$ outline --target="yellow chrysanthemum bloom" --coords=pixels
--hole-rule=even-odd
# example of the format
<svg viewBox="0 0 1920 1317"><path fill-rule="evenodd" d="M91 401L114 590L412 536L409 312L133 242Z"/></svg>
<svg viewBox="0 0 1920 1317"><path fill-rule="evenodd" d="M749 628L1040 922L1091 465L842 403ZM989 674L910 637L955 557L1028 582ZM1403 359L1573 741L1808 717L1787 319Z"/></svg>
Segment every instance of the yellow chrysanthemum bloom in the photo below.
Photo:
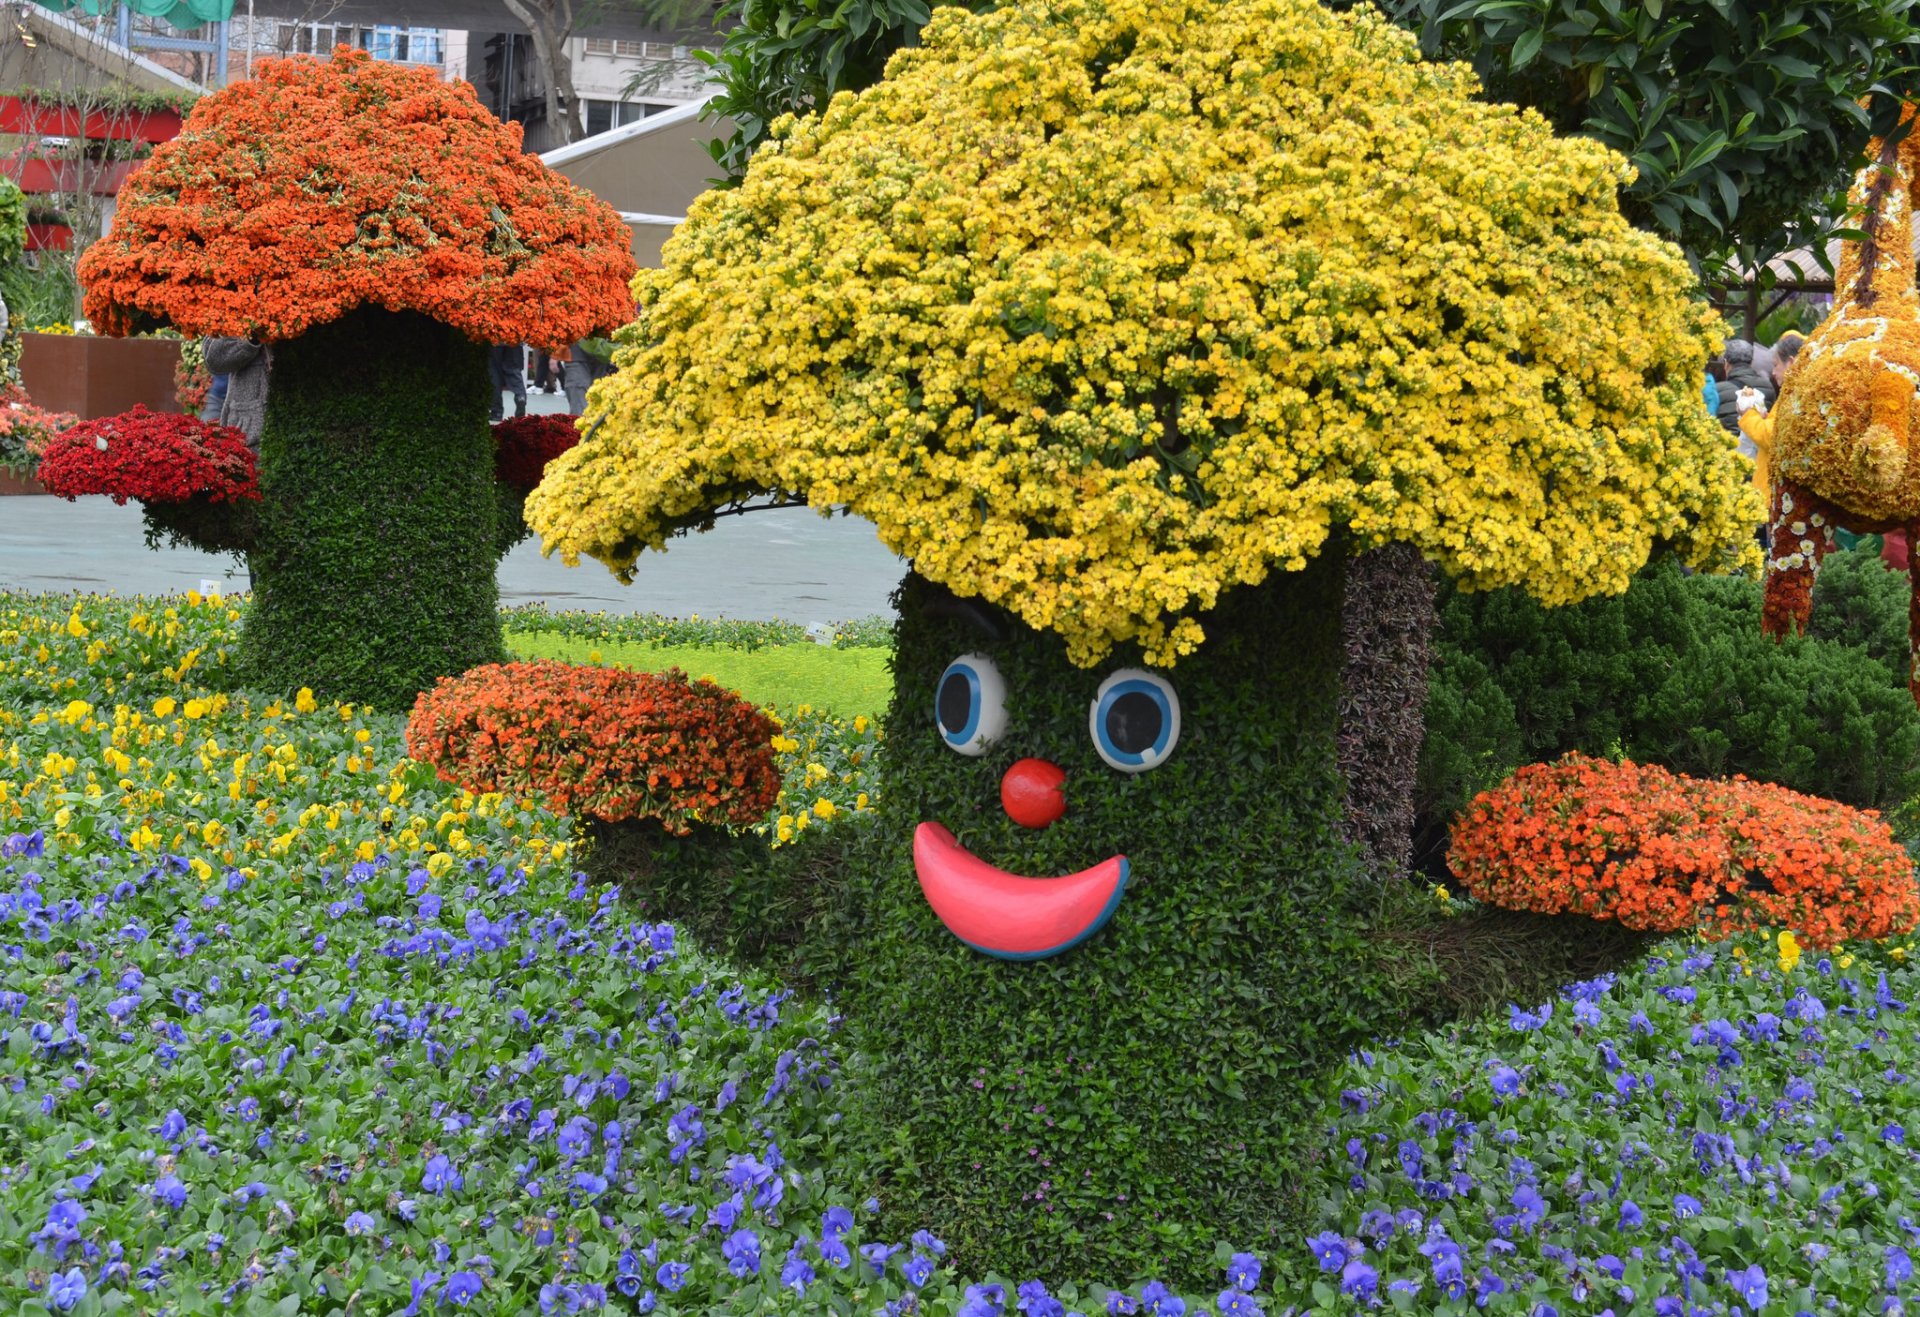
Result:
<svg viewBox="0 0 1920 1317"><path fill-rule="evenodd" d="M1201 640L1199 618L1226 589L1304 566L1341 529L1354 549L1405 540L1471 588L1521 584L1549 604L1621 589L1660 540L1697 565L1758 561L1749 537L1763 512L1730 443L1698 402L1698 380L1719 331L1677 249L1626 224L1614 200L1630 166L1594 141L1556 138L1538 116L1480 102L1464 67L1420 62L1413 39L1370 13L1336 14L1311 0L1026 0L978 17L945 9L870 91L837 96L820 117L779 123L737 189L707 192L634 290L640 313L588 410L599 431L550 465L526 512L550 554L595 556L630 578L637 554L738 499L781 490L865 516L919 574L1059 632L1084 666L1131 638L1166 665Z"/></svg>

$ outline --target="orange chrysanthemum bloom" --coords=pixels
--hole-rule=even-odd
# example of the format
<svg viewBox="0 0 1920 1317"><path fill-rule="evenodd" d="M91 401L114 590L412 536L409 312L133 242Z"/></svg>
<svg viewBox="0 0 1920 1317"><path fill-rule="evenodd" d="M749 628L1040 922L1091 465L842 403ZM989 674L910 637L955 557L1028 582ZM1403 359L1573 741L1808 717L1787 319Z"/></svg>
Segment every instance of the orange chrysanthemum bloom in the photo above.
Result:
<svg viewBox="0 0 1920 1317"><path fill-rule="evenodd" d="M613 209L522 151L520 126L503 124L478 102L471 88L341 47L329 61L301 57L260 62L253 77L198 101L177 138L160 146L121 188L113 231L90 248L80 265L87 314L105 333L124 335L164 323L190 335L251 336L267 342L287 341L364 305L422 313L481 342L558 344L610 330L631 318L629 233Z"/></svg>

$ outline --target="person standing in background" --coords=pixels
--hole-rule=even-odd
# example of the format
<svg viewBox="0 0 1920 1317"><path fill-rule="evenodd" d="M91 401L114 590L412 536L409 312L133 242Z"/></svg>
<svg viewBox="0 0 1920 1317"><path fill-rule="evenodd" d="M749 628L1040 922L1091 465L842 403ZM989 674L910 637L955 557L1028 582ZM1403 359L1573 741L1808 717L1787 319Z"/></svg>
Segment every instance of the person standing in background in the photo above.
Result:
<svg viewBox="0 0 1920 1317"><path fill-rule="evenodd" d="M510 392L514 395L516 417L524 417L527 413L527 391L525 373L525 349L523 345L492 345L489 354L489 366L493 381L490 421L497 422L503 419L503 392Z"/></svg>
<svg viewBox="0 0 1920 1317"><path fill-rule="evenodd" d="M227 377L218 416L219 422L243 431L248 446L257 453L264 422L272 353L266 347L247 338L233 337L215 337L205 340L205 353L208 369L216 378Z"/></svg>
<svg viewBox="0 0 1920 1317"><path fill-rule="evenodd" d="M207 366L217 385L224 383L216 419L221 423L241 431L249 448L258 456L265 415L271 367L271 351L263 345L242 337L214 337L204 340L204 352ZM250 560L247 569L249 591L255 584ZM215 392L209 388L209 402Z"/></svg>
<svg viewBox="0 0 1920 1317"><path fill-rule="evenodd" d="M1747 340L1734 339L1727 342L1724 354L1726 373L1719 383L1719 420L1731 435L1739 436L1742 409L1735 404L1742 389L1758 390L1764 405L1771 406L1776 391L1771 377L1755 365L1755 345Z"/></svg>

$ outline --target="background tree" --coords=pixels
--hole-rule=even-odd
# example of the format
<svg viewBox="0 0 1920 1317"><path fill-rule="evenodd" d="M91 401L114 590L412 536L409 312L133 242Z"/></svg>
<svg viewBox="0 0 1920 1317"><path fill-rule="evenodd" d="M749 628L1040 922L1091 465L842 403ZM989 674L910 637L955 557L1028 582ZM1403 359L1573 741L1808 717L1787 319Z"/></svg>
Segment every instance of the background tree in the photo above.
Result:
<svg viewBox="0 0 1920 1317"><path fill-rule="evenodd" d="M902 588L881 800L850 856L788 873L808 970L844 1003L867 1067L858 1089L897 1173L881 1197L954 1243L972 1266L1204 1274L1212 1247L1179 1225L1197 1219L1250 1242L1278 1230L1307 1087L1367 1034L1406 1021L1378 921L1413 897L1411 884L1370 885L1340 829L1341 593L1351 554L1396 542L1474 587L1517 584L1550 604L1621 589L1657 547L1702 567L1753 561L1760 503L1697 393L1711 317L1677 248L1625 222L1615 201L1627 164L1608 149L1476 98L1470 74L1418 60L1413 38L1370 11L1341 16L1309 0L1027 0L978 17L946 9L878 85L795 124L756 153L740 186L700 197L657 270L638 276L639 314L589 407L599 429L552 463L527 512L550 552L595 556L629 577L641 552L743 500L780 495L865 516L913 568ZM930 895L953 881L955 840L988 867L994 898L1134 866L1086 941L1028 964L981 956ZM1038 822L1001 803L1034 758L1063 773L1064 814ZM1098 712L1123 687L1136 711L1117 721Z"/></svg>
<svg viewBox="0 0 1920 1317"><path fill-rule="evenodd" d="M579 99L573 87L571 59L566 47L580 20L579 8L573 0L501 0L508 12L528 30L543 76L548 122L558 134L560 146L584 137L584 127Z"/></svg>
<svg viewBox="0 0 1920 1317"><path fill-rule="evenodd" d="M1487 97L1536 109L1562 132L1589 135L1628 156L1639 176L1623 190L1622 209L1634 222L1679 241L1711 280L1758 269L1779 252L1806 245L1823 252L1825 231L1843 221L1845 184L1870 136L1892 128L1915 65L1913 0L1848 0L1819 4L1708 0L1548 0L1527 4L1488 0L1383 0L1382 9L1418 34L1427 55L1470 61L1485 83Z"/></svg>
<svg viewBox="0 0 1920 1317"><path fill-rule="evenodd" d="M1732 271L1760 269L1774 254L1808 244L1821 251L1825 232L1844 221L1844 184L1869 136L1890 128L1915 66L1913 0L1843 0L1836 4L1751 3L1746 0L1537 0L1383 0L1382 9L1420 37L1427 55L1469 61L1484 80L1486 98L1537 108L1560 132L1589 135L1628 156L1639 176L1623 189L1622 208L1634 222L1679 241L1710 280ZM922 0L731 0L722 13L732 31L713 62L720 93L709 112L734 119L735 134L711 145L716 159L736 177L773 118L818 109L836 92L870 86L895 50L914 44L929 12ZM1877 89L1891 92L1864 109L1859 100Z"/></svg>
<svg viewBox="0 0 1920 1317"><path fill-rule="evenodd" d="M248 678L271 690L306 685L331 697L400 706L438 677L502 657L494 569L499 535L485 355L487 343L560 344L610 329L631 315L629 236L614 211L522 152L519 127L500 123L461 85L349 50L329 60L275 60L198 104L180 133L122 187L115 227L82 261L87 311L104 333L124 334L165 323L193 336L249 336L273 352L266 425L260 438L258 536L249 558L256 593L241 651Z"/></svg>

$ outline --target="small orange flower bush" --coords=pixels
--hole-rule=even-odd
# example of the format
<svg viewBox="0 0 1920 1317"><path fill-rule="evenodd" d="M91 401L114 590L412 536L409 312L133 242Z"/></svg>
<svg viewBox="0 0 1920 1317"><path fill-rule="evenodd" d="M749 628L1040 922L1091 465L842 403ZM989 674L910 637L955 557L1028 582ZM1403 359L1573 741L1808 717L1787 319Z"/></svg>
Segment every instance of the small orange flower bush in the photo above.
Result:
<svg viewBox="0 0 1920 1317"><path fill-rule="evenodd" d="M776 803L781 782L771 742L778 728L765 714L711 680L694 681L678 670L653 674L544 661L487 665L450 678L418 696L407 729L408 754L435 767L442 779L477 791L540 795L555 810L611 822L652 817L675 835L688 835L696 823L746 825L759 821Z"/></svg>
<svg viewBox="0 0 1920 1317"><path fill-rule="evenodd" d="M252 77L198 100L178 137L158 147L121 189L112 233L89 248L79 267L87 315L106 334L123 335L165 323L191 336L250 335L269 342L290 341L363 305L422 313L483 343L568 343L622 325L632 316L630 236L614 209L522 151L520 126L500 123L464 82L441 83L431 70L406 68L342 47L328 61L299 57L259 62Z"/></svg>
<svg viewBox="0 0 1920 1317"><path fill-rule="evenodd" d="M1815 948L1910 930L1920 919L1920 897L1910 859L1875 813L1738 777L1728 780L1695 779L1647 765L1608 762L1574 754L1555 763L1524 766L1500 786L1475 798L1455 825L1448 865L1473 896L1496 906L1552 914L1578 914L1656 933L1695 928L1716 939L1753 929L1789 927Z"/></svg>

